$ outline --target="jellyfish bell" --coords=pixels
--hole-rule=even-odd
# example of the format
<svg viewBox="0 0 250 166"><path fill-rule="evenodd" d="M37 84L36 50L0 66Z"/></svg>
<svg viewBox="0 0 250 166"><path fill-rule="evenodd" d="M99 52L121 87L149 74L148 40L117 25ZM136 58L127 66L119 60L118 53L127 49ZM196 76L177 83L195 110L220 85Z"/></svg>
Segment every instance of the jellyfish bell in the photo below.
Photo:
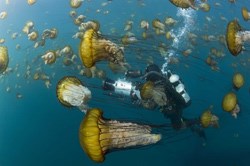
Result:
<svg viewBox="0 0 250 166"><path fill-rule="evenodd" d="M171 3L177 7L183 8L186 9L191 7L192 8L196 10L197 10L197 7L195 7L195 0L169 0Z"/></svg>
<svg viewBox="0 0 250 166"><path fill-rule="evenodd" d="M250 31L243 31L237 20L232 20L234 21L230 21L227 26L226 39L227 47L232 55L236 56L241 52L243 48L243 44L247 41L250 41Z"/></svg>
<svg viewBox="0 0 250 166"><path fill-rule="evenodd" d="M79 8L82 4L83 0L70 0L70 6L73 8Z"/></svg>
<svg viewBox="0 0 250 166"><path fill-rule="evenodd" d="M95 65L96 62L103 60L107 60L114 63L122 65L125 62L123 48L114 43L109 40L103 38L93 29L88 29L84 34L83 38L80 43L79 50L79 55L82 62L85 67L89 68Z"/></svg>
<svg viewBox="0 0 250 166"><path fill-rule="evenodd" d="M70 107L78 107L82 112L86 112L86 111L88 108L87 103L91 98L91 91L86 87L85 87L79 79L75 77L69 76L65 76L67 77L64 77L58 82L56 91L59 102L65 106Z"/></svg>
<svg viewBox="0 0 250 166"><path fill-rule="evenodd" d="M230 112L233 117L237 118L237 114L240 112L240 108L237 101L237 96L232 92L230 92L226 94L223 99L222 103L222 107L224 111L229 112Z"/></svg>
<svg viewBox="0 0 250 166"><path fill-rule="evenodd" d="M233 85L234 89L238 90L239 89L244 85L244 76L240 73L235 73L233 77Z"/></svg>
<svg viewBox="0 0 250 166"><path fill-rule="evenodd" d="M1 46L0 47L0 74L1 74L6 71L7 67L8 67L9 59L8 51L7 47Z"/></svg>
<svg viewBox="0 0 250 166"><path fill-rule="evenodd" d="M243 18L246 22L247 21L250 19L250 12L247 11L249 10L245 7L243 7L241 11L242 13Z"/></svg>
<svg viewBox="0 0 250 166"><path fill-rule="evenodd" d="M104 161L106 153L110 152L115 149L121 149L134 147L139 146L144 146L156 143L161 140L161 134L151 134L152 128L148 125L141 125L136 123L126 122L122 122L115 120L108 120L102 117L103 112L99 109L95 108L87 111L87 113L82 121L80 125L79 132L79 138L80 144L82 148L92 161L99 162L99 163Z"/></svg>

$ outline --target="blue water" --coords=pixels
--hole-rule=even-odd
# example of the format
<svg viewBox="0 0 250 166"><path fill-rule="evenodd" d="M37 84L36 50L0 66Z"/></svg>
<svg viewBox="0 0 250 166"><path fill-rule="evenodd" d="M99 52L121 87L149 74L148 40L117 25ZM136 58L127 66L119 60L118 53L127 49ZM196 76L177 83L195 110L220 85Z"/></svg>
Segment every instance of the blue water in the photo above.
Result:
<svg viewBox="0 0 250 166"><path fill-rule="evenodd" d="M161 42L166 43L180 61L177 65L168 65L171 69L180 75L192 99L192 104L183 112L186 117L196 117L211 104L215 106L213 111L220 119L220 125L219 129L209 128L205 130L208 138L206 146L202 146L202 140L190 131L186 131L189 136L172 142L165 139L161 143L146 148L118 151L106 155L106 160L101 165L117 165L121 166L134 165L161 165L182 166L186 165L201 166L215 165L230 166L248 166L250 161L250 141L249 126L250 110L248 105L249 101L249 45L245 46L246 50L237 57L233 57L225 46L216 41L208 42L201 39L201 35L225 35L227 22L237 18L244 29L249 29L249 22L245 22L240 14L243 6L249 7L250 0L239 0L233 5L226 0L214 1L209 1L211 8L210 12L196 11L191 10L191 20L188 29L185 33L191 32L197 35L197 43L192 49L191 55L187 57L181 56L181 51L187 49L190 42L185 36L181 37L177 46L172 42L166 40L164 35L155 37L146 41L141 39L140 20L149 20L150 26L153 19L157 18L163 21L166 16L171 16L179 22L172 29L176 35L185 25L185 16L178 15L179 9L174 6L167 0L114 0L103 7L104 0L85 0L80 8L76 9L77 13L85 15L87 20L99 20L101 27L100 31L112 40L119 42L119 38L125 34L124 27L127 20L131 20L134 22L132 31L138 38L141 43L134 46L143 49L139 52L143 57L152 56L155 63L161 66L166 62L154 48ZM137 108L132 105L126 105L123 101L106 96L101 89L101 80L96 78L90 79L79 75L76 66L81 64L80 59L67 68L62 63L62 59L58 59L55 64L48 66L40 58L33 64L32 60L50 50L62 49L66 45L70 45L73 49L75 54L78 54L78 46L81 40L71 38L78 30L69 16L71 9L68 0L38 0L34 5L30 6L25 1L13 0L7 5L4 0L0 0L0 12L7 11L8 15L6 19L0 21L0 37L5 39L3 46L7 46L10 58L9 67L15 70L7 75L1 76L0 81L0 166L21 166L78 165L88 166L97 164L88 158L80 146L78 138L78 127L84 115L77 108L68 109L59 103L56 96L56 84L63 76L74 75L84 82L88 84L93 96L88 106L102 108L105 117L113 119L126 119L159 124L168 122L159 111L149 111ZM235 71L241 72L245 77L245 84L240 90L236 92L241 109L240 116L236 120L229 114L223 111L221 107L221 100L226 93L232 90L232 77ZM44 47L33 49L33 44L21 30L28 19L35 23L35 29L41 33L45 28L58 28L58 37L54 40L48 40ZM225 56L217 60L220 71L213 71L203 62L212 47L223 50ZM133 68L145 69L146 64L144 60L136 60L137 53L134 47L125 47L125 57ZM42 80L33 80L33 75L39 66L50 78L52 86L47 89ZM113 74L106 66L106 62L100 62L99 67L107 71L108 76L114 79L121 78L123 74ZM28 63L31 67L31 76L27 80L24 76ZM11 39L11 34L16 32L20 35L15 39ZM18 44L22 47L18 50L14 47ZM222 6L215 6L215 2L219 2ZM16 94L21 94L22 98L17 98ZM206 20L206 17L212 18L210 22ZM221 16L225 17L226 21L221 19ZM5 91L10 86L10 92ZM235 63L238 67L231 67ZM110 12L104 15L105 10ZM100 13L95 12L100 8Z"/></svg>

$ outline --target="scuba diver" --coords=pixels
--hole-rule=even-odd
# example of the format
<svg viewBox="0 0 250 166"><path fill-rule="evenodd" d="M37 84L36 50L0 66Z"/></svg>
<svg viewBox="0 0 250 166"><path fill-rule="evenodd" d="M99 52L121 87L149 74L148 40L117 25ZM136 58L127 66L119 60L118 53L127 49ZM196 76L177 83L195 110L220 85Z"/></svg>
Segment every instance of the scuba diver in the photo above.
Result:
<svg viewBox="0 0 250 166"><path fill-rule="evenodd" d="M178 130L182 129L189 128L196 133L206 141L206 137L205 133L201 124L200 118L191 119L185 118L182 116L184 108L188 107L191 103L191 99L185 88L183 83L178 75L172 73L170 69L164 74L156 64L153 64L146 67L144 75L141 70L129 70L125 72L126 79L119 79L115 81L108 78L103 81L103 89L106 90L111 91L118 95L125 96L130 96L132 103L143 107L147 109L154 109L158 108L164 115L168 119L170 119L173 129ZM135 81L133 82L129 79L138 79L139 77L140 81Z"/></svg>

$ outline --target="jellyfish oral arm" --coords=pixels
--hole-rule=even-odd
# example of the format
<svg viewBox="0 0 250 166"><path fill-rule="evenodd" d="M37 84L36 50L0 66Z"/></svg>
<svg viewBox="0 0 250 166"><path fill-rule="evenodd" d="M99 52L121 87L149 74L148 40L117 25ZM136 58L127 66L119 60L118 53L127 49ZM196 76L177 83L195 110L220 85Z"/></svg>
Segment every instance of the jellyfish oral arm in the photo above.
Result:
<svg viewBox="0 0 250 166"><path fill-rule="evenodd" d="M246 42L246 41L250 42L250 31L239 31L236 35L236 40L240 43ZM237 40L238 39L240 40Z"/></svg>
<svg viewBox="0 0 250 166"><path fill-rule="evenodd" d="M141 125L133 123L120 122L115 120L109 120L111 121L106 121L102 122L103 124L104 125L100 125L101 130L100 141L104 143L103 146L103 150L121 148L126 148L136 146L143 146L153 144L157 142L161 139L161 135L159 134L151 134L151 127L146 125ZM108 144L105 143L108 142Z"/></svg>
<svg viewBox="0 0 250 166"><path fill-rule="evenodd" d="M73 106L79 106L77 107L81 106L86 103L86 101L90 99L91 97L91 91L87 88L81 85L75 85L71 84L73 85L67 85L67 87L63 92L62 97L63 95L63 100L67 101L69 103Z"/></svg>

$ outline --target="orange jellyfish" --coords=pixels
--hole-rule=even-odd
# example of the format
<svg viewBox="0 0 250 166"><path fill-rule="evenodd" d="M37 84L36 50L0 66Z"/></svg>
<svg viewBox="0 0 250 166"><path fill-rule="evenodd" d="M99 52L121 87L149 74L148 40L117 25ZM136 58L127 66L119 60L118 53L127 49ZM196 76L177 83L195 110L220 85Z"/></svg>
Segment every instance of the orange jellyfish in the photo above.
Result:
<svg viewBox="0 0 250 166"><path fill-rule="evenodd" d="M234 89L238 90L239 89L244 85L244 76L240 73L235 73L233 77L233 85Z"/></svg>
<svg viewBox="0 0 250 166"><path fill-rule="evenodd" d="M244 20L247 21L250 19L250 12L248 12L247 8L243 7L242 10L242 15Z"/></svg>
<svg viewBox="0 0 250 166"><path fill-rule="evenodd" d="M230 21L227 26L226 38L227 46L229 50L232 55L236 56L242 51L244 42L249 41L250 41L250 31L246 31L242 30L242 29L237 20L232 20L234 21Z"/></svg>
<svg viewBox="0 0 250 166"><path fill-rule="evenodd" d="M230 92L226 94L223 99L222 103L222 107L224 111L231 113L232 116L236 118L237 118L237 114L240 112L240 108L238 104L236 95L232 92Z"/></svg>
<svg viewBox="0 0 250 166"><path fill-rule="evenodd" d="M87 87L83 86L82 82L77 78L75 77L69 76L65 76L58 82L56 92L59 102L65 106L70 107L78 107L81 111L86 113L86 111L88 108L87 103L91 98L91 92Z"/></svg>
<svg viewBox="0 0 250 166"><path fill-rule="evenodd" d="M124 65L124 55L123 48L117 45L109 40L103 38L93 29L88 29L84 34L83 38L80 43L79 52L80 57L82 62L85 67L89 68L95 65L96 62L103 60L107 60L114 63L122 65Z"/></svg>
<svg viewBox="0 0 250 166"><path fill-rule="evenodd" d="M115 120L108 120L102 116L103 112L99 109L95 108L94 109L88 110L85 116L80 125L79 132L79 138L80 144L82 148L92 161L99 162L99 163L104 161L106 153L110 152L115 149L121 149L130 148L138 146L145 146L156 143L161 140L161 134L151 134L152 128L148 125L141 125L136 123L128 122L122 122Z"/></svg>
<svg viewBox="0 0 250 166"><path fill-rule="evenodd" d="M9 61L8 51L7 47L1 46L0 47L0 74L1 74L7 69Z"/></svg>
<svg viewBox="0 0 250 166"><path fill-rule="evenodd" d="M203 128L206 128L210 126L218 128L216 127L219 127L219 122L218 124L219 119L216 115L212 114L212 112L213 106L211 106L203 112L200 118L200 122Z"/></svg>
<svg viewBox="0 0 250 166"><path fill-rule="evenodd" d="M193 2L196 0L169 0L171 3L177 7L184 8L186 9L190 7L196 10L198 9L195 7L195 3Z"/></svg>

